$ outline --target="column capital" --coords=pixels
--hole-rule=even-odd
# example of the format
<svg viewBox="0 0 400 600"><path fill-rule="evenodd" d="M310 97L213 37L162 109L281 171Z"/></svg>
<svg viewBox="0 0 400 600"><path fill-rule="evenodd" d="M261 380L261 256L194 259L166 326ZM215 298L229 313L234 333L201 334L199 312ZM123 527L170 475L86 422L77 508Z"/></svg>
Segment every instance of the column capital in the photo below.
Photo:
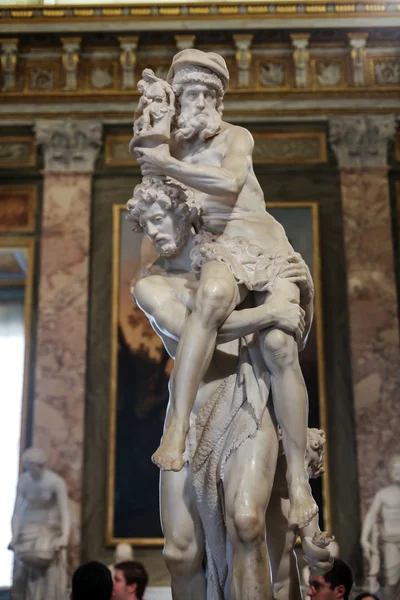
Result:
<svg viewBox="0 0 400 600"><path fill-rule="evenodd" d="M45 170L61 172L90 172L94 170L95 162L102 144L102 125L100 121L92 120L68 120L40 119L35 122L36 143L43 146L45 163Z"/></svg>
<svg viewBox="0 0 400 600"><path fill-rule="evenodd" d="M395 115L372 115L370 116L354 116L332 117L329 121L329 141L336 155L340 168L364 168L387 167L387 150L388 142L394 137L396 129L396 120Z"/></svg>

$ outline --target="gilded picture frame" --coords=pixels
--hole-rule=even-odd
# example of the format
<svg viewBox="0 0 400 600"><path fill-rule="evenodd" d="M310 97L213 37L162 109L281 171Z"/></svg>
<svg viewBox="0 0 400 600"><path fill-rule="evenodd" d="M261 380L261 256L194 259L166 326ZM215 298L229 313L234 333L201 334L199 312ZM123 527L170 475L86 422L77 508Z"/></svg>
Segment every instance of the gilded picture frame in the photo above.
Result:
<svg viewBox="0 0 400 600"><path fill-rule="evenodd" d="M166 354L158 337L150 327L145 316L130 298L129 283L139 265L141 236L131 232L131 226L125 217L125 205L117 204L113 208L113 246L111 343L112 347L109 422L108 498L106 536L107 544L112 545L121 542L127 542L135 546L162 546L163 540L159 518L158 495L158 469L151 462L151 455L156 449L162 433L163 418L168 400L167 384L173 361ZM308 388L310 403L310 426L327 429L323 327L323 311L321 289L318 204L314 202L281 203L268 203L267 208L284 226L293 247L303 255L312 272L315 286L315 308L314 323L306 349L300 356L303 371ZM325 445L325 473L322 479L312 484L314 494L321 506L321 527L330 531L330 506L328 449ZM148 528L144 525L149 519L147 508L152 507L152 525ZM157 432L148 430L155 422L158 428ZM138 376L132 388L128 382ZM133 439L137 432L141 442Z"/></svg>

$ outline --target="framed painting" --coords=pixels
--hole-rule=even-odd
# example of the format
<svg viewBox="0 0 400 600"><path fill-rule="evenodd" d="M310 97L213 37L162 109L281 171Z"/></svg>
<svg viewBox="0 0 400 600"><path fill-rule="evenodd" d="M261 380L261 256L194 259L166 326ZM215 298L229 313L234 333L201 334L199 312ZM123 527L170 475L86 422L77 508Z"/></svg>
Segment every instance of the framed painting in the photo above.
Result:
<svg viewBox="0 0 400 600"><path fill-rule="evenodd" d="M157 448L161 437L168 400L168 382L173 363L146 317L130 298L130 283L139 269L142 235L133 233L131 225L127 219L124 205L114 205L113 218L112 339L112 356L110 410L107 542L111 544L126 541L137 546L158 546L163 544L159 515L159 501L158 496L159 470L151 461L151 456ZM326 411L322 322L318 212L317 203L268 203L267 209L284 227L292 245L304 258L313 274L315 285L315 309L314 322L306 348L301 354L301 364L308 390L310 411L309 426L326 429ZM321 528L330 529L329 491L329 474L327 469L323 478L312 482L313 492L320 507Z"/></svg>

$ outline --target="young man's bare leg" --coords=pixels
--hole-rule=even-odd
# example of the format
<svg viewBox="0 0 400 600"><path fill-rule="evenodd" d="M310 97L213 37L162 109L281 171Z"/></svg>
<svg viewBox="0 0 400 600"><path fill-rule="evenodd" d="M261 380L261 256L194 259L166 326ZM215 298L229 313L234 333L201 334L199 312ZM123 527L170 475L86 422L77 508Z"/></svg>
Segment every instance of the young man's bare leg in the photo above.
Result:
<svg viewBox="0 0 400 600"><path fill-rule="evenodd" d="M165 539L164 552L164 557L171 576L172 593L174 600L206 600L206 580L203 567L204 549L204 535L197 509L191 484L189 467L185 466L179 473L171 472L161 472L160 488L161 521Z"/></svg>
<svg viewBox="0 0 400 600"><path fill-rule="evenodd" d="M229 459L225 468L224 481L226 524L233 551L233 558L230 567L230 600L273 600L269 563L265 535L265 514L273 483L277 459L278 441L276 429L272 422L268 406L264 413L260 430L253 439L248 439Z"/></svg>
<svg viewBox="0 0 400 600"><path fill-rule="evenodd" d="M299 363L297 343L293 335L275 328L266 330L260 332L260 346L266 365L270 372L272 394L275 412L282 431L282 440L287 462L287 481L291 506L289 516L290 524L301 528L308 524L318 511L309 486L305 465L305 456L307 441L308 400L306 387ZM283 279L278 278L272 295L263 300L267 302L277 294L284 298L299 302L299 290L297 286Z"/></svg>
<svg viewBox="0 0 400 600"><path fill-rule="evenodd" d="M183 455L185 448L185 441L189 426L189 420L199 386L207 371L215 349L218 328L244 297L244 291L240 289L233 276L225 265L215 262L209 262L204 265L202 271L192 314L188 317L178 345L174 368L171 378L170 414L166 424L166 430L159 448L152 459L161 469L179 471L183 465Z"/></svg>

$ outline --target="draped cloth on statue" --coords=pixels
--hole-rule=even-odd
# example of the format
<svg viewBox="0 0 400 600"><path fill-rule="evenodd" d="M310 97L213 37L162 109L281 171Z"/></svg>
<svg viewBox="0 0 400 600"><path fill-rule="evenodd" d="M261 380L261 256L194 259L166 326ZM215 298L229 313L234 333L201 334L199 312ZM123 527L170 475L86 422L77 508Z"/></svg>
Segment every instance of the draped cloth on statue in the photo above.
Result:
<svg viewBox="0 0 400 600"><path fill-rule="evenodd" d="M250 336L248 340L241 339L238 344L238 367L236 373L226 377L198 414L189 432L188 439L189 460L193 485L198 509L204 530L207 559L207 600L224 600L224 589L228 575L228 558L230 554L230 545L225 526L223 492L224 468L229 457L247 440L256 436L261 424L262 417L267 406L270 387L270 377L260 355L256 336L253 343Z"/></svg>
<svg viewBox="0 0 400 600"><path fill-rule="evenodd" d="M39 523L29 523L24 525L19 535L18 542L15 546L14 581L11 593L11 600L65 600L67 583L66 578L66 549L54 550L54 543L61 534L60 527Z"/></svg>
<svg viewBox="0 0 400 600"><path fill-rule="evenodd" d="M400 536L397 534L388 534L382 533L381 537L383 545L384 558L385 576L386 584L384 590L384 600L400 600ZM397 581L394 585L390 585L386 582L392 581L397 579Z"/></svg>

